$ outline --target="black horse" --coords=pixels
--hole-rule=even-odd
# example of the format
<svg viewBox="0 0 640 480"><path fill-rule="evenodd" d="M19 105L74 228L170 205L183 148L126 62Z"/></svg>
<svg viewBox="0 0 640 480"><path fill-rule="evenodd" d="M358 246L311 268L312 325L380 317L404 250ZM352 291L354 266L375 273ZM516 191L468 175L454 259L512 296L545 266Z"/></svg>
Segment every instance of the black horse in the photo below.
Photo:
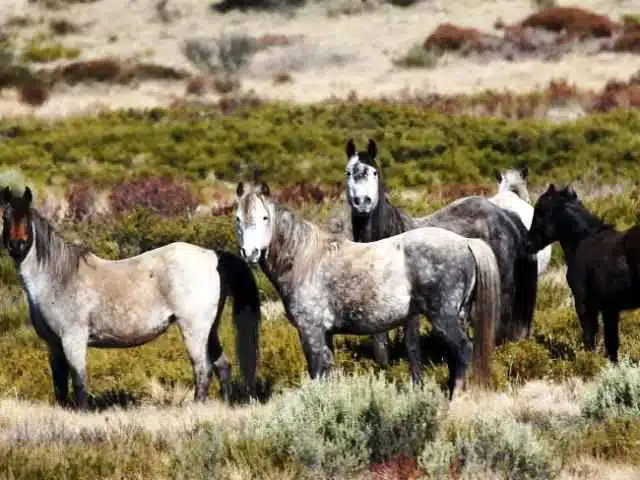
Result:
<svg viewBox="0 0 640 480"><path fill-rule="evenodd" d="M640 263L640 224L624 232L620 232L587 210L571 188L556 189L555 185L551 184L535 205L533 220L529 235L529 250L533 253L556 241L561 244L568 269L566 278L574 297L575 307L583 333L584 346L588 350L594 350L598 324L598 313L602 313L604 328L604 339L607 357L615 363L618 359L619 337L619 315L621 311L634 309L640 307L640 278L638 274Z"/></svg>
<svg viewBox="0 0 640 480"><path fill-rule="evenodd" d="M376 160L377 148L375 141L369 140L366 151L357 152L353 139L348 139L346 146L347 165L346 170L346 193L351 212L353 239L357 242L368 242L380 240L419 227L440 227L470 238L478 238L487 242L495 254L501 273L501 300L502 310L500 318L496 320L496 345L530 336L537 289L537 258L527 253L527 230L518 216L512 212L497 206L484 197L472 196L459 199L430 215L419 218L411 217L390 202L385 194L385 189ZM383 365L388 363L387 346L389 342L386 332L373 336L374 354L377 362ZM406 328L418 330L417 320Z"/></svg>

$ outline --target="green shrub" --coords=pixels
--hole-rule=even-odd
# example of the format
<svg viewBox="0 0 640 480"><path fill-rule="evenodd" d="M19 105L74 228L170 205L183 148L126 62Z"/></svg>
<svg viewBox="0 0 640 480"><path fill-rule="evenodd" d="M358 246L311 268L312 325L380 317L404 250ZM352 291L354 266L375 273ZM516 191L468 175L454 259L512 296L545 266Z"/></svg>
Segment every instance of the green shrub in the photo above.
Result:
<svg viewBox="0 0 640 480"><path fill-rule="evenodd" d="M268 417L250 419L242 432L229 437L225 457L257 474L266 462L276 462L282 467L288 461L309 472L316 472L330 477L341 476L366 469L372 461L388 458L396 454L416 455L421 444L434 438L444 410L444 396L433 382L426 382L423 387L408 386L400 389L380 376L365 376L353 377L335 375L322 380L305 382L299 390L287 392L274 399Z"/></svg>
<svg viewBox="0 0 640 480"><path fill-rule="evenodd" d="M251 177L257 168L262 172L262 178L275 186L313 179L317 183L344 185L344 143L348 137L362 139L372 135L378 142L386 180L391 189L452 183L473 184L493 184L492 170L526 161L537 182L577 180L597 174L599 183L616 180L622 176L636 179L639 175L640 111L628 110L586 116L574 122L558 124L462 116L446 116L424 109L368 101L351 104L328 104L305 106L277 103L240 107L226 115L215 109L127 110L86 118L69 118L52 122L30 119L7 119L0 121L0 133L11 128L15 133L0 144L0 157L6 166L19 167L28 175L39 180L63 179L76 181L89 177L97 185L114 185L126 178L148 175L179 175L193 181L205 181L212 173L220 180L233 181Z"/></svg>
<svg viewBox="0 0 640 480"><path fill-rule="evenodd" d="M640 367L624 358L618 365L609 365L602 372L596 384L585 396L582 408L583 415L590 419L602 419L613 416L622 415L640 416Z"/></svg>
<svg viewBox="0 0 640 480"><path fill-rule="evenodd" d="M558 467L552 447L545 441L537 436L531 426L517 421L507 416L495 416L475 416L468 425L458 425L450 427L449 438L442 438L436 441L427 443L419 459L419 466L432 478L448 478L452 470L460 478L476 478L492 473L504 478L533 479L552 479L558 474Z"/></svg>
<svg viewBox="0 0 640 480"><path fill-rule="evenodd" d="M636 465L640 463L640 428L637 415L621 415L623 416L612 417L582 426L575 431L569 433L569 441L563 443L565 458L577 457L586 455L611 462L622 462L631 463Z"/></svg>
<svg viewBox="0 0 640 480"><path fill-rule="evenodd" d="M47 34L39 34L32 39L22 51L22 60L25 62L49 62L60 59L70 59L77 58L80 54L80 50L77 48L66 47L59 43L51 40Z"/></svg>

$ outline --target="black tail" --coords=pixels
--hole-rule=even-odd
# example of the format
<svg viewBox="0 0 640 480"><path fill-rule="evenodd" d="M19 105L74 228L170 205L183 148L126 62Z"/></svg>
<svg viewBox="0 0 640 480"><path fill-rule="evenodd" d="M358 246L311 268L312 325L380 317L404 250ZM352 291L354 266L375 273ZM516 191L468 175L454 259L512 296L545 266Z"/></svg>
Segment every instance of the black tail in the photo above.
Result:
<svg viewBox="0 0 640 480"><path fill-rule="evenodd" d="M250 394L254 395L256 384L256 373L259 350L259 332L261 315L259 293L255 279L248 265L239 257L227 252L216 252L219 260L218 269L223 284L222 288L233 297L233 320L236 331L236 349L241 371Z"/></svg>
<svg viewBox="0 0 640 480"><path fill-rule="evenodd" d="M508 340L517 340L525 338L529 338L532 332L533 319L536 301L537 293L538 267L536 254L519 258L515 263L514 273L515 287L515 298L513 315L514 319L513 324L517 331L510 332L512 337Z"/></svg>

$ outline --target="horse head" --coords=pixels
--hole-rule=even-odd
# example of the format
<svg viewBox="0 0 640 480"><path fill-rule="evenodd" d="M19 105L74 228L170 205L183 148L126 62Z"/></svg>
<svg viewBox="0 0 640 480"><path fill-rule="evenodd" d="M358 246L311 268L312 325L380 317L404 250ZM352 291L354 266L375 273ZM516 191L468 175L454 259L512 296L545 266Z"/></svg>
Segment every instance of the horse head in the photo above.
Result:
<svg viewBox="0 0 640 480"><path fill-rule="evenodd" d="M346 145L346 153L348 161L346 166L347 188L347 200L354 213L358 215L369 215L376 207L380 198L380 178L379 169L376 161L377 151L377 145L373 139L369 139L366 151L357 151L353 139L349 139Z"/></svg>
<svg viewBox="0 0 640 480"><path fill-rule="evenodd" d="M270 245L273 232L274 211L273 204L269 201L270 191L266 183L262 183L257 186L246 186L241 181L237 186L236 192L237 196L236 203L236 232L240 247L240 253L245 260L250 263L257 263Z"/></svg>
<svg viewBox="0 0 640 480"><path fill-rule="evenodd" d="M528 167L525 165L517 169L509 169L502 171L496 169L494 172L495 177L498 183L498 193L509 191L515 194L523 200L530 202L530 199L527 187Z"/></svg>
<svg viewBox="0 0 640 480"><path fill-rule="evenodd" d="M4 188L2 201L3 205L3 227L2 234L3 244L12 258L19 261L23 260L27 255L33 243L34 238L31 217L32 192L29 187L25 187L23 195L14 196L9 186Z"/></svg>
<svg viewBox="0 0 640 480"><path fill-rule="evenodd" d="M556 188L554 184L550 184L548 188L539 198L535 205L532 224L528 236L528 245L530 253L535 253L543 248L559 239L559 235L558 228L560 220L568 210L568 205L578 202L577 194L571 187L567 187L560 189Z"/></svg>

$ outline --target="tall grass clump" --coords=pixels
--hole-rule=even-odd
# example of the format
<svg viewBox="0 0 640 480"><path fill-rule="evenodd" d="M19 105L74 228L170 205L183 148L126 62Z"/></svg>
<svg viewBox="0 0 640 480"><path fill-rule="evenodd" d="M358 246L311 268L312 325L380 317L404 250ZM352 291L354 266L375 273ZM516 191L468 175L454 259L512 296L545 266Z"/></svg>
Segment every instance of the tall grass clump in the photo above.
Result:
<svg viewBox="0 0 640 480"><path fill-rule="evenodd" d="M419 459L419 465L430 478L449 478L450 473L455 472L457 478L481 478L492 477L491 473L499 475L499 478L536 479L548 479L556 477L559 470L552 446L543 439L538 437L531 426L507 416L500 416L493 414L488 416L475 416L470 422L450 426L448 434L443 438L427 443Z"/></svg>
<svg viewBox="0 0 640 480"><path fill-rule="evenodd" d="M636 417L640 415L640 367L625 358L616 365L609 365L602 372L595 386L585 394L582 410L583 415L588 419L602 420L610 417L627 415Z"/></svg>

